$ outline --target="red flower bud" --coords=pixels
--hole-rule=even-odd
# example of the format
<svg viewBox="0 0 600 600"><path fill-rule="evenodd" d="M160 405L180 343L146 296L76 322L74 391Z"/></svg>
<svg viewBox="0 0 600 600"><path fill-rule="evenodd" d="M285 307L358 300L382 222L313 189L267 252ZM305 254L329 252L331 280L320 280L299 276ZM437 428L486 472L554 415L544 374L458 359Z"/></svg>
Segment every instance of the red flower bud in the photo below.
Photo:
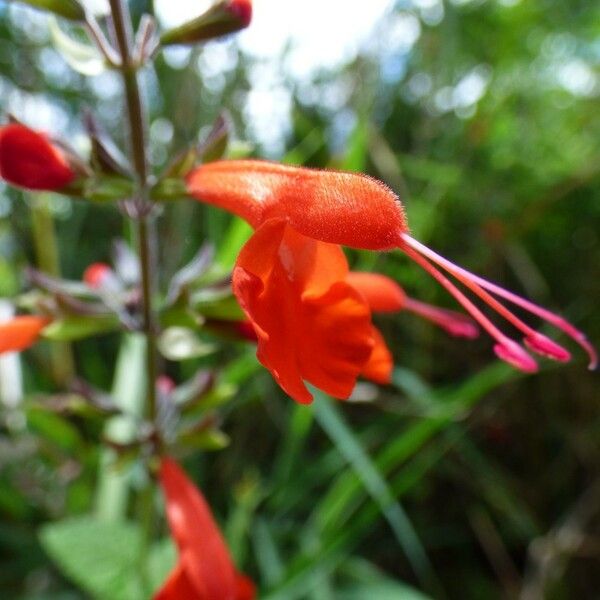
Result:
<svg viewBox="0 0 600 600"><path fill-rule="evenodd" d="M0 177L15 186L35 190L57 191L66 186L74 180L76 175L63 151L50 141L46 135L35 131L21 124L11 123L0 128Z"/></svg>
<svg viewBox="0 0 600 600"><path fill-rule="evenodd" d="M112 275L112 270L108 264L97 262L89 265L84 272L83 276L83 280L90 288L97 289L101 287L107 276Z"/></svg>
<svg viewBox="0 0 600 600"><path fill-rule="evenodd" d="M198 17L180 26L165 32L161 37L161 45L186 44L206 41L239 31L250 24L252 17L252 0L223 0L214 5Z"/></svg>
<svg viewBox="0 0 600 600"><path fill-rule="evenodd" d="M0 323L0 354L7 352L16 352L24 350L34 344L37 340L42 329L50 322L50 318L34 315L23 315L15 317L8 321Z"/></svg>

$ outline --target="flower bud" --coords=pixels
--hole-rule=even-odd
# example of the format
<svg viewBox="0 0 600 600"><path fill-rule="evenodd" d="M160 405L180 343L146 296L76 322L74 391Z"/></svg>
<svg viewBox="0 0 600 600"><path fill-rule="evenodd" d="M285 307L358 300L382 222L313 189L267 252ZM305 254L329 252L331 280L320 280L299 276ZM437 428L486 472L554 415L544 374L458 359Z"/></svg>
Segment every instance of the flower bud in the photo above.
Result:
<svg viewBox="0 0 600 600"><path fill-rule="evenodd" d="M76 173L72 166L66 153L55 144L44 134L17 123L11 123L0 128L0 177L9 183L15 186L33 190L59 191L75 179Z"/></svg>
<svg viewBox="0 0 600 600"><path fill-rule="evenodd" d="M107 278L115 276L110 266L104 263L97 262L89 265L85 270L82 279L91 289L98 289L102 287Z"/></svg>
<svg viewBox="0 0 600 600"><path fill-rule="evenodd" d="M221 0L198 17L180 26L167 31L161 36L161 45L188 44L206 41L244 29L250 24L252 16L252 0Z"/></svg>

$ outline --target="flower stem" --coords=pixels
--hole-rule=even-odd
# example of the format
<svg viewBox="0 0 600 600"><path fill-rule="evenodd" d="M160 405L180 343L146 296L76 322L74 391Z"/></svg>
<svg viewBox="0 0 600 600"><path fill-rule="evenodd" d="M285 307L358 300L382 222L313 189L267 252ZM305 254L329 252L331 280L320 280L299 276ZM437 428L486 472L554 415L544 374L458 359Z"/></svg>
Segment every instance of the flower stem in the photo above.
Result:
<svg viewBox="0 0 600 600"><path fill-rule="evenodd" d="M155 423L157 412L156 382L157 374L157 358L156 319L153 303L153 279L155 254L152 247L153 210L148 192L149 188L146 149L146 123L138 81L137 67L131 57L132 35L131 16L124 0L110 0L114 38L121 58L120 70L123 80L130 133L130 149L137 182L135 196L132 200L135 218L137 242L141 268L141 289L142 295L143 329L146 342L146 417L150 423ZM142 545L139 559L144 587L149 591L147 560L153 535L153 500L154 488L151 482L140 495L140 519L143 531Z"/></svg>
<svg viewBox="0 0 600 600"><path fill-rule="evenodd" d="M153 223L152 206L148 196L148 182L146 152L145 117L143 109L136 70L131 61L131 45L132 31L129 11L122 0L110 0L115 39L121 58L121 72L125 90L125 96L130 132L131 154L137 181L135 202L138 210L136 211L137 243L141 266L141 276L143 309L143 326L147 347L146 351L147 381L147 395L148 401L146 415L152 423L156 415L156 395L155 384L157 372L156 326L153 305L153 267L152 234L151 230Z"/></svg>

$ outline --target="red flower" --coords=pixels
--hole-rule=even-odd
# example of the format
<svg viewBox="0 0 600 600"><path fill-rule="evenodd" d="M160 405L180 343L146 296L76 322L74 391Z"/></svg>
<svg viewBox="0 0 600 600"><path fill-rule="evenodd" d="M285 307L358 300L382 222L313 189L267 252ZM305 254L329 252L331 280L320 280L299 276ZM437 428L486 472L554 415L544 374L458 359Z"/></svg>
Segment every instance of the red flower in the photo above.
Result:
<svg viewBox="0 0 600 600"><path fill-rule="evenodd" d="M24 315L14 317L8 321L0 323L0 354L8 352L17 352L28 348L36 342L42 329L50 322L50 318L34 315Z"/></svg>
<svg viewBox="0 0 600 600"><path fill-rule="evenodd" d="M411 237L401 203L395 194L381 182L363 175L292 167L263 161L241 160L209 163L194 169L187 177L187 191L198 199L233 212L257 229L240 254L234 273L234 292L259 335L258 357L287 392L304 402L310 399L302 383L302 378L339 397L345 397L362 367L357 367L375 344L363 297L358 298L346 281L347 271L334 244L372 250L400 249L444 286L495 341L494 351L502 359L524 371L537 371L537 364L521 345L499 330L442 271L452 276L523 333L525 343L531 350L561 361L569 360L570 355L566 350L519 319L497 299L502 298L540 317L565 332L589 352L591 368L597 363L595 350L582 333L560 317L451 263ZM411 303L411 309L425 313L424 305Z"/></svg>
<svg viewBox="0 0 600 600"><path fill-rule="evenodd" d="M254 586L248 578L236 571L222 536L214 520L209 507L200 492L188 478L176 462L168 458L163 458L161 463L159 477L165 497L167 518L171 532L179 551L179 561L163 586L154 596L154 600L252 600L255 596Z"/></svg>
<svg viewBox="0 0 600 600"><path fill-rule="evenodd" d="M0 127L0 177L13 185L27 189L55 191L62 189L74 180L76 175L63 151L50 141L46 135L35 131L23 125L13 123Z"/></svg>

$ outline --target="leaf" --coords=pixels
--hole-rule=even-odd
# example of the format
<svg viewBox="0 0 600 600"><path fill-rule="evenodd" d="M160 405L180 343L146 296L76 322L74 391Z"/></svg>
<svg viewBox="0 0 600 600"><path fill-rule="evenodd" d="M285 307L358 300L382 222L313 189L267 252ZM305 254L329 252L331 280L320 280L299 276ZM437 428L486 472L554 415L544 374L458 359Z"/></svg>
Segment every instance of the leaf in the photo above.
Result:
<svg viewBox="0 0 600 600"><path fill-rule="evenodd" d="M43 337L56 341L70 341L82 339L96 335L117 330L119 327L119 319L114 315L100 315L96 316L72 316L56 320L47 325L42 332Z"/></svg>
<svg viewBox="0 0 600 600"><path fill-rule="evenodd" d="M395 535L416 573L426 580L431 575L432 569L427 556L415 531L404 510L393 494L380 472L351 430L344 421L339 411L323 393L316 391L314 405L316 419L335 444L361 481L365 488L378 505L391 527Z"/></svg>
<svg viewBox="0 0 600 600"><path fill-rule="evenodd" d="M169 305L175 303L185 289L192 284L204 274L212 264L214 256L214 246L209 243L204 243L191 261L174 274L169 285L166 303Z"/></svg>
<svg viewBox="0 0 600 600"><path fill-rule="evenodd" d="M363 600L366 598L375 598L378 600L428 600L429 597L409 586L394 582L385 582L387 583L371 584L363 586L354 586L351 590L335 592L337 600Z"/></svg>
<svg viewBox="0 0 600 600"><path fill-rule="evenodd" d="M226 151L232 126L231 125L231 117L227 111L222 111L218 116L208 134L201 144L199 150L203 162L209 162L221 159L224 155Z"/></svg>
<svg viewBox="0 0 600 600"><path fill-rule="evenodd" d="M79 73L86 76L96 76L102 73L105 69L105 62L103 57L99 51L94 47L75 40L62 31L55 17L49 18L49 29L54 46L72 68Z"/></svg>
<svg viewBox="0 0 600 600"><path fill-rule="evenodd" d="M85 12L81 5L75 0L20 0L20 2L41 10L47 11L68 19L78 21L83 21L85 18Z"/></svg>
<svg viewBox="0 0 600 600"><path fill-rule="evenodd" d="M43 526L39 533L42 546L64 574L94 598L101 600L138 600L143 597L141 580L139 573L139 559L141 548L141 537L139 529L135 525L124 522L107 522L88 516L64 520Z"/></svg>

